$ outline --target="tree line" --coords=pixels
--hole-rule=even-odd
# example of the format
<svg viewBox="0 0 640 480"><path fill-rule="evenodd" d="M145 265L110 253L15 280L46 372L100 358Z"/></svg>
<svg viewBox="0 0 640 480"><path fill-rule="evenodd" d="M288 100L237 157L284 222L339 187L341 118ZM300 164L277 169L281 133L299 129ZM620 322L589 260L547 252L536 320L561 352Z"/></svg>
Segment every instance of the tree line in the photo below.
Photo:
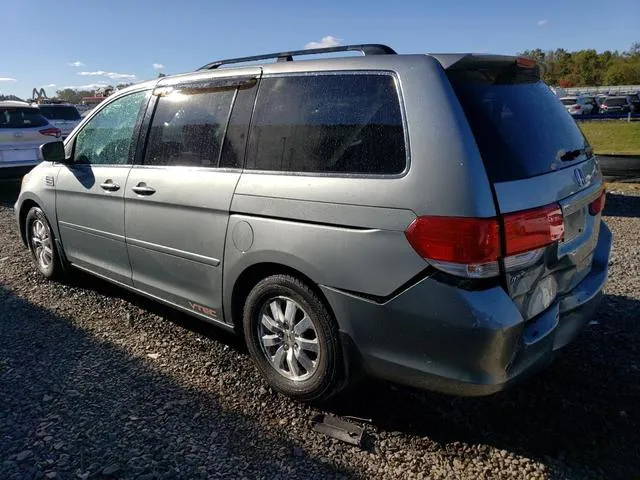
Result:
<svg viewBox="0 0 640 480"><path fill-rule="evenodd" d="M635 42L628 51L621 52L608 50L600 53L593 49L589 49L570 52L561 48L554 50L544 51L540 49L527 50L519 54L535 60L543 65L543 80L551 86L570 87L630 85L640 85L640 42Z"/></svg>

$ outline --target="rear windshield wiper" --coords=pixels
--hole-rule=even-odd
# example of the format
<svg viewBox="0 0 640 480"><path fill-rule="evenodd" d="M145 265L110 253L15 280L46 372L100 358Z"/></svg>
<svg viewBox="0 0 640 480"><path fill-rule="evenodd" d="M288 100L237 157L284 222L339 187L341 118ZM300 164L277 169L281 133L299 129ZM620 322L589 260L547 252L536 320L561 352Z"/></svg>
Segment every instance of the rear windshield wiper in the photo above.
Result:
<svg viewBox="0 0 640 480"><path fill-rule="evenodd" d="M559 160L564 161L571 161L575 159L582 154L586 154L589 158L592 153L591 147L582 148L568 151L563 153L562 149L559 153Z"/></svg>

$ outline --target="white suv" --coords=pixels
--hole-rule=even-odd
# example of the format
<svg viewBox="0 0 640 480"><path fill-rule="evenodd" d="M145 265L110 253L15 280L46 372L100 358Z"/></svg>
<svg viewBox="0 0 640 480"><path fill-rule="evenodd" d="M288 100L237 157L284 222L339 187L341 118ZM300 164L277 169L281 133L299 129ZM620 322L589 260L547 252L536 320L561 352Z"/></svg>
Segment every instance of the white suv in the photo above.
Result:
<svg viewBox="0 0 640 480"><path fill-rule="evenodd" d="M562 97L560 99L561 103L565 106L569 114L573 116L588 115L592 113L593 109L593 105L589 102L587 98L583 97Z"/></svg>
<svg viewBox="0 0 640 480"><path fill-rule="evenodd" d="M39 146L44 143L59 140L61 136L60 129L50 124L48 120L42 116L39 109L24 102L14 101L0 101L0 179L14 179L19 178L40 162Z"/></svg>

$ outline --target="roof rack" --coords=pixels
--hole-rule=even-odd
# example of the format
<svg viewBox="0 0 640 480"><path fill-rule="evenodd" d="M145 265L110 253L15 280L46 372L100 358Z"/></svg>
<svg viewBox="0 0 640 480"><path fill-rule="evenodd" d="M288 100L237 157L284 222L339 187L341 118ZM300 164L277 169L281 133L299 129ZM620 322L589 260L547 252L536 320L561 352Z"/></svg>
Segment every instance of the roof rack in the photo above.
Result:
<svg viewBox="0 0 640 480"><path fill-rule="evenodd" d="M382 44L358 44L354 45L349 45L333 47L299 50L261 55L221 60L209 63L197 70L204 70L215 69L223 65L229 64L250 62L254 61L277 58L277 62L292 61L294 56L309 55L351 51L359 51L366 55L386 55L397 54L392 48Z"/></svg>

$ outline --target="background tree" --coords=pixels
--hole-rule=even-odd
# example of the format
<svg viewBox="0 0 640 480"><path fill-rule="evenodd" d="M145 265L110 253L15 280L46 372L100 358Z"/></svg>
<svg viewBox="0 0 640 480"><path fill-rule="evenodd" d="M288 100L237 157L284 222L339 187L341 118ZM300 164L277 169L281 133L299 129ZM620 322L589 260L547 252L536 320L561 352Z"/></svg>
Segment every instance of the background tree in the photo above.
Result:
<svg viewBox="0 0 640 480"><path fill-rule="evenodd" d="M640 84L640 42L635 42L622 55L617 51L606 51L599 53L595 50L591 49L569 52L564 49L559 48L554 51L544 51L540 49L526 50L520 54L538 61L543 65L543 78L546 83L563 87Z"/></svg>

